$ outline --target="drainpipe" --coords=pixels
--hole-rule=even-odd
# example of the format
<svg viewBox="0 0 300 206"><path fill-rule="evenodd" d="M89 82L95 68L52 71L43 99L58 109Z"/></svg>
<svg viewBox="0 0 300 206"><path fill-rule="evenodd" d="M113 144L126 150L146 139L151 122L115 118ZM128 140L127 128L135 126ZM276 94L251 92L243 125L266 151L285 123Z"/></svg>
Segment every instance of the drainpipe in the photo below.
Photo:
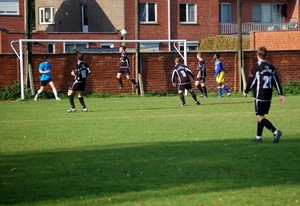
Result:
<svg viewBox="0 0 300 206"><path fill-rule="evenodd" d="M171 27L170 12L171 11L170 4L170 0L168 0L168 40L172 39L171 38ZM171 51L171 42L169 42L169 51Z"/></svg>

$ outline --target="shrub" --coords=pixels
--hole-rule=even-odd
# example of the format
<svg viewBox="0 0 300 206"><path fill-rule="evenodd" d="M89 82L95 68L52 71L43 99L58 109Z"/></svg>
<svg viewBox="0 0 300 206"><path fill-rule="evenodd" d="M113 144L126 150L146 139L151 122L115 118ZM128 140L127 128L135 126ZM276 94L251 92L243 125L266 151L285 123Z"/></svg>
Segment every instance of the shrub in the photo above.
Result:
<svg viewBox="0 0 300 206"><path fill-rule="evenodd" d="M21 84L18 82L16 81L15 80L13 85L9 87L7 86L3 88L0 88L0 100L13 100L17 99L21 97ZM25 89L24 96L25 99L27 99L31 97L31 90L29 89Z"/></svg>
<svg viewBox="0 0 300 206"><path fill-rule="evenodd" d="M300 94L300 81L289 81L289 82L282 84L283 89L283 93L286 95L296 95Z"/></svg>
<svg viewBox="0 0 300 206"><path fill-rule="evenodd" d="M200 50L238 50L238 37L236 36L222 36L216 35L218 36L208 37L207 37L201 40L200 46ZM245 50L250 49L250 41L249 37L243 37L242 42L242 48L245 49Z"/></svg>

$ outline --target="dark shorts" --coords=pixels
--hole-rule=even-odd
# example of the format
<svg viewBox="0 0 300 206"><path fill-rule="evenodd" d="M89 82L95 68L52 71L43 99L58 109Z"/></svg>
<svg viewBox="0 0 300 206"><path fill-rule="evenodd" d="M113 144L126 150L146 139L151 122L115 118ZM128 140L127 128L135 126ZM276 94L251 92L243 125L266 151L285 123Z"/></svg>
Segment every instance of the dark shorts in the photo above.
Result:
<svg viewBox="0 0 300 206"><path fill-rule="evenodd" d="M256 115L258 115L262 116L266 114L268 114L271 104L271 101L264 102L255 100L255 109Z"/></svg>
<svg viewBox="0 0 300 206"><path fill-rule="evenodd" d="M40 85L42 86L46 86L47 85L51 82L53 82L53 80L54 79L50 78L44 81L40 81Z"/></svg>
<svg viewBox="0 0 300 206"><path fill-rule="evenodd" d="M183 90L188 89L186 90L192 89L191 83L185 83L187 84L178 85L178 90Z"/></svg>
<svg viewBox="0 0 300 206"><path fill-rule="evenodd" d="M199 77L198 79L197 77L195 81L199 81L201 83L205 83L205 78Z"/></svg>
<svg viewBox="0 0 300 206"><path fill-rule="evenodd" d="M119 68L118 74L119 73L127 75L130 75L130 69L128 68Z"/></svg>
<svg viewBox="0 0 300 206"><path fill-rule="evenodd" d="M74 83L70 85L69 90L76 91L84 91L86 83L85 81L83 82L75 81Z"/></svg>

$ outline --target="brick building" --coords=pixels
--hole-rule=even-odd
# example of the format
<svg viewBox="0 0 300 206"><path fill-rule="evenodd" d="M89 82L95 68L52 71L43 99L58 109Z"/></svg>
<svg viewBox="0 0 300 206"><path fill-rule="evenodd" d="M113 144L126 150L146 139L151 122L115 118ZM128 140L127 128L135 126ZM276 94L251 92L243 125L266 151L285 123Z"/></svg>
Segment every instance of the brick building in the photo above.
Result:
<svg viewBox="0 0 300 206"><path fill-rule="evenodd" d="M32 39L110 39L117 40L121 37L118 31L124 29L127 31L126 39L135 39L136 9L135 0L35 0L35 28ZM222 35L237 35L237 5L236 0L198 0L197 2L189 0L139 0L139 39L187 39L187 49L191 51L198 50L201 39L209 36ZM286 30L294 29L295 25L291 25L299 21L299 0L264 0L263 2L256 0L242 0L242 32L246 35L254 31L282 30L284 34ZM6 1L0 0L0 53L11 53L13 52L10 46L10 41L24 38L25 24L25 4L26 0L16 0ZM119 45L109 44L75 44L55 44L55 42L46 44L36 44L36 52L51 53L61 53L68 52L74 47L86 47L90 48L111 47L116 47ZM252 45L259 45L254 42ZM259 39L253 38L254 41Z"/></svg>
<svg viewBox="0 0 300 206"><path fill-rule="evenodd" d="M120 40L120 38L135 39L136 12L135 7L135 0L35 0L35 29L32 35L34 39L83 39L88 40L101 39ZM154 0L150 2L146 0L139 0L139 38L144 40L151 39L187 39L189 66L193 67L194 51L197 51L203 38L220 34L237 35L237 6L235 0L200 0L196 1L188 0ZM295 26L299 19L299 0L266 0L262 2L257 0L242 0L243 34L250 34L251 43L251 51L262 44L270 50L278 51L283 50L295 50L295 52L290 51L285 52L295 59L294 64L300 65L297 60L299 59L299 41L292 41L292 37L300 39L299 31ZM10 46L10 41L24 38L25 24L25 0L12 0L8 1L0 0L0 53L8 53L12 55L0 55L0 65L8 65L12 73L4 72L0 73L0 87L12 85L14 80L19 80L19 66L18 59ZM145 86L145 92L158 91L173 91L167 84L170 64L173 64L173 57L179 54L173 52L159 51L148 56L142 55L143 79ZM36 68L41 59L39 55L50 53L59 55L70 52L74 48L117 48L119 44L107 43L103 44L93 42L82 44L77 42L69 43L60 43L50 42L46 43L34 42L33 47L34 52L32 66ZM64 78L68 76L69 69L72 65L73 55L65 54L61 56L53 56L53 63L57 64L58 72L54 77L62 83L58 83L58 89L62 90L66 87ZM237 61L236 53L235 51L222 54L226 57L225 68L236 68L229 71L229 75L232 80L229 86L236 92L240 86L237 80ZM92 68L114 68L115 63L111 58L119 54L91 54L87 54L87 59L92 62ZM91 87L96 91L115 91L110 79L106 82L94 82ZM152 68L151 62L155 62L157 66L156 71L163 74L166 79L159 79L150 72ZM285 81L299 79L297 67L295 75ZM38 83L38 75L34 69L35 86ZM123 28L127 31L126 37L118 32ZM143 46L148 46L161 48L160 44ZM109 75L115 75L115 69ZM245 68L251 65L245 63ZM277 58L282 59L281 53ZM132 59L133 67L135 64L134 59ZM243 55L248 55L247 50ZM99 58L104 62L99 62Z"/></svg>

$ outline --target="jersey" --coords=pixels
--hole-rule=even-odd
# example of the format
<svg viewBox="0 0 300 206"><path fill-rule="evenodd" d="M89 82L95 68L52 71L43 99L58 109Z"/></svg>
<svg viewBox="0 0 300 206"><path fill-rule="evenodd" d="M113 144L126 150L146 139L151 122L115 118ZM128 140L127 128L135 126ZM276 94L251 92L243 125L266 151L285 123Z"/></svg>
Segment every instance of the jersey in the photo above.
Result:
<svg viewBox="0 0 300 206"><path fill-rule="evenodd" d="M203 59L199 59L201 60L199 61L197 66L197 70L200 71L200 79L205 79L206 75L206 65L204 60Z"/></svg>
<svg viewBox="0 0 300 206"><path fill-rule="evenodd" d="M279 95L283 95L282 87L281 86L280 82L273 65L265 60L263 61L259 61L255 64L252 67L250 76L247 82L247 87L246 85L245 93L247 93L251 90L253 90L254 98L259 101L271 101L272 97L273 87L275 87Z"/></svg>
<svg viewBox="0 0 300 206"><path fill-rule="evenodd" d="M74 70L74 72L76 76L76 80L80 82L85 82L87 77L87 76L91 74L91 71L87 63L83 61L79 61L76 65L75 63Z"/></svg>
<svg viewBox="0 0 300 206"><path fill-rule="evenodd" d="M119 65L120 69L128 69L126 68L130 69L130 62L129 57L126 51L125 51L121 53L120 62L119 60Z"/></svg>
<svg viewBox="0 0 300 206"><path fill-rule="evenodd" d="M179 85L190 84L190 80L189 75L194 79L194 75L192 71L186 66L182 64L176 64L173 68L173 70L171 80L172 84L176 83L175 82L175 78L177 78L178 84Z"/></svg>
<svg viewBox="0 0 300 206"><path fill-rule="evenodd" d="M42 62L39 66L39 70L42 71L52 70L52 66L51 63L47 62ZM40 81L47 81L48 79L52 79L52 77L51 72L47 73L41 73L40 76Z"/></svg>
<svg viewBox="0 0 300 206"><path fill-rule="evenodd" d="M221 59L216 59L215 62L215 78L220 72L224 72L224 68L221 61L219 60Z"/></svg>

